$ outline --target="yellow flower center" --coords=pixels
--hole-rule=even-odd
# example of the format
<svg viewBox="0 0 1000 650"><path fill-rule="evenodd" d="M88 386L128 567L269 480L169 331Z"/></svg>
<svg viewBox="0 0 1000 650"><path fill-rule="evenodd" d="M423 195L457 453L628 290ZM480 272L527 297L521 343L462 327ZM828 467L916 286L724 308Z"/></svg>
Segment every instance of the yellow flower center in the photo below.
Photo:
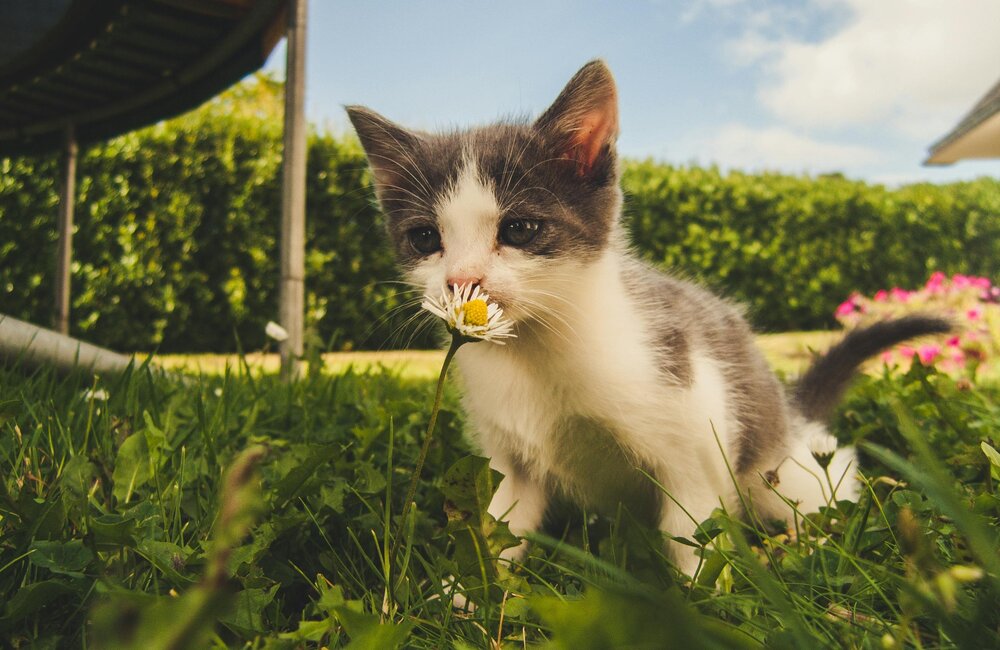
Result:
<svg viewBox="0 0 1000 650"><path fill-rule="evenodd" d="M480 299L476 299L468 302L464 306L464 324L476 326L485 326L488 321L488 312L486 302Z"/></svg>

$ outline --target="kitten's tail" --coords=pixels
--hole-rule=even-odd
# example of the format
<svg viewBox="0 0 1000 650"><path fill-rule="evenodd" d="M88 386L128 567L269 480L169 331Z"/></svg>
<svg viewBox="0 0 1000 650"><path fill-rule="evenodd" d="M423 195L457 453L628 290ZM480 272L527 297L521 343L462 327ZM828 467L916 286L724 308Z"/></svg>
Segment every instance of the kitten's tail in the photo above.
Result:
<svg viewBox="0 0 1000 650"><path fill-rule="evenodd" d="M807 419L815 421L826 421L845 391L860 364L870 357L896 344L911 338L925 335L946 333L952 330L952 323L944 318L921 315L910 315L902 318L880 322L851 332L822 356L818 358L801 378L795 388L794 397L801 412Z"/></svg>

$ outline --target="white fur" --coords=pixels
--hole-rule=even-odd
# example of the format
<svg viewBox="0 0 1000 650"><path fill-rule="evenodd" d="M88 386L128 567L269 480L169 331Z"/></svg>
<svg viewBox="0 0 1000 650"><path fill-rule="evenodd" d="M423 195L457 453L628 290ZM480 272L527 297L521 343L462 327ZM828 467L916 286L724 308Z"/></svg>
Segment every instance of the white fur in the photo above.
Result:
<svg viewBox="0 0 1000 650"><path fill-rule="evenodd" d="M447 264L445 268L447 280L472 280L479 280L485 274L491 253L496 247L496 231L499 212L499 207L492 190L481 182L474 160L466 156L463 167L452 188L435 207L441 229L442 239L446 247L445 257Z"/></svg>

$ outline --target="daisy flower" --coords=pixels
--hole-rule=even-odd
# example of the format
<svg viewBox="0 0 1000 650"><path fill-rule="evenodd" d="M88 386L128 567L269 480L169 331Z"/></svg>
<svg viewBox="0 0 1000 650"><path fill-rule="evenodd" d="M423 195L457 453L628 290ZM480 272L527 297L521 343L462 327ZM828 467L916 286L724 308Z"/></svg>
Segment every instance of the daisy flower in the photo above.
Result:
<svg viewBox="0 0 1000 650"><path fill-rule="evenodd" d="M817 463L825 470L828 468L837 449L838 445L837 439L828 433L824 432L818 432L810 437L808 441L808 447L811 454Z"/></svg>
<svg viewBox="0 0 1000 650"><path fill-rule="evenodd" d="M88 401L107 401L109 398L109 393L104 389L86 389L82 394L83 398Z"/></svg>
<svg viewBox="0 0 1000 650"><path fill-rule="evenodd" d="M512 321L504 317L502 308L490 301L489 295L481 290L479 286L466 284L445 287L438 298L427 296L422 303L422 308L445 321L449 331L454 335L468 341L482 340L504 345L503 339L515 337Z"/></svg>
<svg viewBox="0 0 1000 650"><path fill-rule="evenodd" d="M270 321L266 324L265 331L266 335L278 342L282 342L288 339L289 335L286 329L274 321Z"/></svg>

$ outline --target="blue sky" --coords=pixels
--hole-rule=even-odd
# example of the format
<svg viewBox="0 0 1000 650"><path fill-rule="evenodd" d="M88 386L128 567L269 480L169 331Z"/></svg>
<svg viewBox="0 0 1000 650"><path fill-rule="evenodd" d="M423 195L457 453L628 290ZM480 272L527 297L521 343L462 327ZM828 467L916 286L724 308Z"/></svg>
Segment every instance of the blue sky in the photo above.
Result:
<svg viewBox="0 0 1000 650"><path fill-rule="evenodd" d="M506 115L539 115L579 67L596 56L606 60L616 75L621 105L619 150L625 155L683 164L717 164L725 168L813 173L842 172L851 177L892 184L921 180L944 181L987 175L1000 178L1000 161L964 162L941 169L921 166L929 145L949 130L1000 77L999 0L626 0L390 1L310 0L307 73L307 112L311 121L336 133L349 130L342 105L363 103L400 123L426 130L487 122ZM283 73L284 48L278 47L266 67Z"/></svg>

